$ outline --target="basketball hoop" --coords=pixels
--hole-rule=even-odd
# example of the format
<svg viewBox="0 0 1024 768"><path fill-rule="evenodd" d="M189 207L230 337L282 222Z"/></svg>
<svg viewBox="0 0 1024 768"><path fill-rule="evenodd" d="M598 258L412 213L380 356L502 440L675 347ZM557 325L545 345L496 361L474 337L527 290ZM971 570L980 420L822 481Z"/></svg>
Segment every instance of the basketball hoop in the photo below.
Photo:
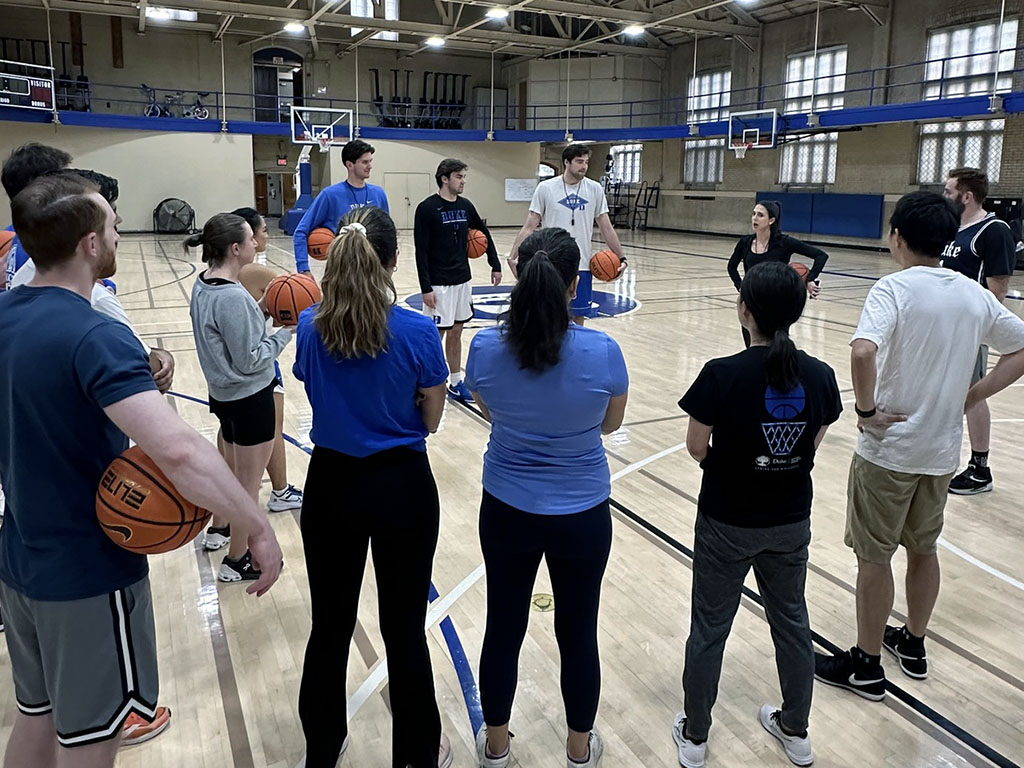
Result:
<svg viewBox="0 0 1024 768"><path fill-rule="evenodd" d="M744 144L735 144L730 148L734 151L736 159L740 160L744 158L747 151L753 147L753 143L748 143Z"/></svg>
<svg viewBox="0 0 1024 768"><path fill-rule="evenodd" d="M332 136L328 133L326 133L315 137L321 153L328 153L333 143Z"/></svg>

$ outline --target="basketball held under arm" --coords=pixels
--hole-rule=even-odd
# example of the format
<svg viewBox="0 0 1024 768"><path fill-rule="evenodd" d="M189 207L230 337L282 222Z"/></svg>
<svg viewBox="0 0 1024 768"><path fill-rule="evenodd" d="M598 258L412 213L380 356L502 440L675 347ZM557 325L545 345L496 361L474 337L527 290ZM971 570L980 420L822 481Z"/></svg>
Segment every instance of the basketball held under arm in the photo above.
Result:
<svg viewBox="0 0 1024 768"><path fill-rule="evenodd" d="M228 521L239 535L247 536L250 548L262 571L262 576L246 591L262 595L273 585L281 572L282 554L272 528L255 503L239 483L213 445L185 423L163 400L156 391L151 390L130 396L104 408L107 417L149 456L188 500Z"/></svg>

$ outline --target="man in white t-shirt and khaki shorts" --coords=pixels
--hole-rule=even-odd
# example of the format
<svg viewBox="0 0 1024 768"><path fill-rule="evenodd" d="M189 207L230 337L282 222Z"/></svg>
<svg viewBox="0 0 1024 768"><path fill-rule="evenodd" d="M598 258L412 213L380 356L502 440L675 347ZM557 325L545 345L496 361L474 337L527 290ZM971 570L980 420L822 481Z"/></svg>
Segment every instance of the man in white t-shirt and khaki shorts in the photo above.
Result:
<svg viewBox="0 0 1024 768"><path fill-rule="evenodd" d="M570 308L574 321L582 326L586 317L591 316L592 294L592 278L589 265L592 254L591 241L593 227L596 222L602 237L610 250L620 258L619 276L627 266L619 239L611 223L604 189L599 183L587 177L591 150L586 144L575 143L567 145L562 154L563 174L538 183L532 199L527 220L516 239L507 262L515 275L519 245L539 227L565 229L573 236L580 250L579 282L576 295Z"/></svg>
<svg viewBox="0 0 1024 768"><path fill-rule="evenodd" d="M856 603L857 645L832 657L816 653L816 678L877 702L885 697L886 678L880 662L883 647L897 659L905 675L920 680L927 676L924 635L939 592L940 573L936 551L950 479L958 466L965 408L978 404L1024 375L1024 321L1005 308L991 292L972 279L939 265L944 246L957 234L960 219L951 204L935 193L921 191L901 198L890 220L889 248L902 270L879 279L870 289L852 342L852 375L860 435L849 474L846 540L858 559ZM902 627L886 626L895 600L891 559L899 545L907 549L907 624ZM982 343L994 346L1002 355L988 376L972 385L973 362Z"/></svg>

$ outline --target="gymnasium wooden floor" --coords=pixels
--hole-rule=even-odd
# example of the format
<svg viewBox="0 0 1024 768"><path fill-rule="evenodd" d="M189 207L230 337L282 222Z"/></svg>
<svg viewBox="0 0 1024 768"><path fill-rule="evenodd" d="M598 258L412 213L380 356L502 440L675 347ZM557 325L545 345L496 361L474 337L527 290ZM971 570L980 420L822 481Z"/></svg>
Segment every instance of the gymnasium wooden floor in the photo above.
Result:
<svg viewBox="0 0 1024 768"><path fill-rule="evenodd" d="M621 343L632 376L625 426L605 440L614 479L615 539L604 585L600 638L604 680L598 723L607 743L604 764L610 768L667 768L677 764L669 727L681 704L680 676L688 622L692 533L700 471L682 447L687 423L675 403L707 359L735 352L741 347L733 289L724 268L733 240L654 232L623 234L632 267L615 291L638 297L642 305L635 313L593 321ZM882 704L823 686L816 688L810 731L819 766L1013 766L1024 761L1024 645L1020 640L1024 610L1024 521L1020 512L1024 483L1016 453L1024 425L1024 391L1019 384L992 401L995 493L948 500L942 559L943 585L929 639L931 677L915 683L886 661L893 691ZM174 708L173 726L155 741L121 751L120 768L294 768L304 753L295 704L310 614L297 514L272 516L288 564L276 588L259 601L214 580L221 553L209 556L191 547L151 560L162 677L161 703ZM812 302L793 333L804 350L833 364L849 408L825 439L817 459L814 529L807 593L813 627L820 641L846 647L853 643L855 559L842 543L847 472L855 438L847 345L872 278L894 269L887 254L833 249L818 301ZM458 768L474 766L470 711L457 668L475 675L482 640L485 588L476 528L482 455L489 430L472 411L449 404L441 431L428 444L441 495L442 521L433 581L440 596L430 631L438 698ZM205 400L206 389L195 357L187 303L196 270L174 237L126 236L120 242L117 281L128 313L149 342L173 351L177 360L174 392ZM756 720L760 704L780 701L769 629L751 593L739 611L727 651L708 755L709 767L789 765L782 751ZM547 768L564 765L564 731L551 612L536 612L523 651L512 728L518 766ZM362 594L361 623L348 668L352 745L339 766L389 767L390 721L370 565ZM281 357L287 386L286 433L305 445L311 416L302 388L290 375L293 346ZM15 713L6 650L0 649L0 742L6 739ZM212 439L217 423L205 407L182 396L169 401L187 421ZM403 233L397 283L403 300L417 291L410 233ZM275 236L267 256L282 272L293 268L290 238ZM308 456L294 445L288 455L290 481L302 486ZM516 232L495 232L500 251L507 251ZM897 556L897 611L902 607L902 556ZM476 283L486 285L487 266L475 263ZM543 570L535 592L550 592ZM1024 303L1014 298L1008 304L1020 314Z"/></svg>

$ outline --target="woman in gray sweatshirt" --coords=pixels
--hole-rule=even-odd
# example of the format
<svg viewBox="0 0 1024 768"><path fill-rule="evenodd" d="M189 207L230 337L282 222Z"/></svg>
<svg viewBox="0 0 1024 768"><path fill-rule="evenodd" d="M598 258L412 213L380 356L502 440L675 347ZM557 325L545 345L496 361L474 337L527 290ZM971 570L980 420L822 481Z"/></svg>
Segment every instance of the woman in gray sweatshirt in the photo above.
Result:
<svg viewBox="0 0 1024 768"><path fill-rule="evenodd" d="M190 311L199 362L208 386L210 409L220 422L227 462L242 485L257 502L263 472L271 455L275 430L274 390L275 384L274 361L293 336L290 328L283 328L270 336L266 331L263 310L237 279L241 267L254 261L256 248L253 231L248 223L237 215L222 213L211 217L201 232L185 241L185 248L202 246L202 261L210 266L200 273L193 286ZM230 541L230 529L216 517L204 537L204 547L212 551L230 543L229 551L223 560L218 576L221 581L234 582L260 578L259 564L253 561L245 540Z"/></svg>

